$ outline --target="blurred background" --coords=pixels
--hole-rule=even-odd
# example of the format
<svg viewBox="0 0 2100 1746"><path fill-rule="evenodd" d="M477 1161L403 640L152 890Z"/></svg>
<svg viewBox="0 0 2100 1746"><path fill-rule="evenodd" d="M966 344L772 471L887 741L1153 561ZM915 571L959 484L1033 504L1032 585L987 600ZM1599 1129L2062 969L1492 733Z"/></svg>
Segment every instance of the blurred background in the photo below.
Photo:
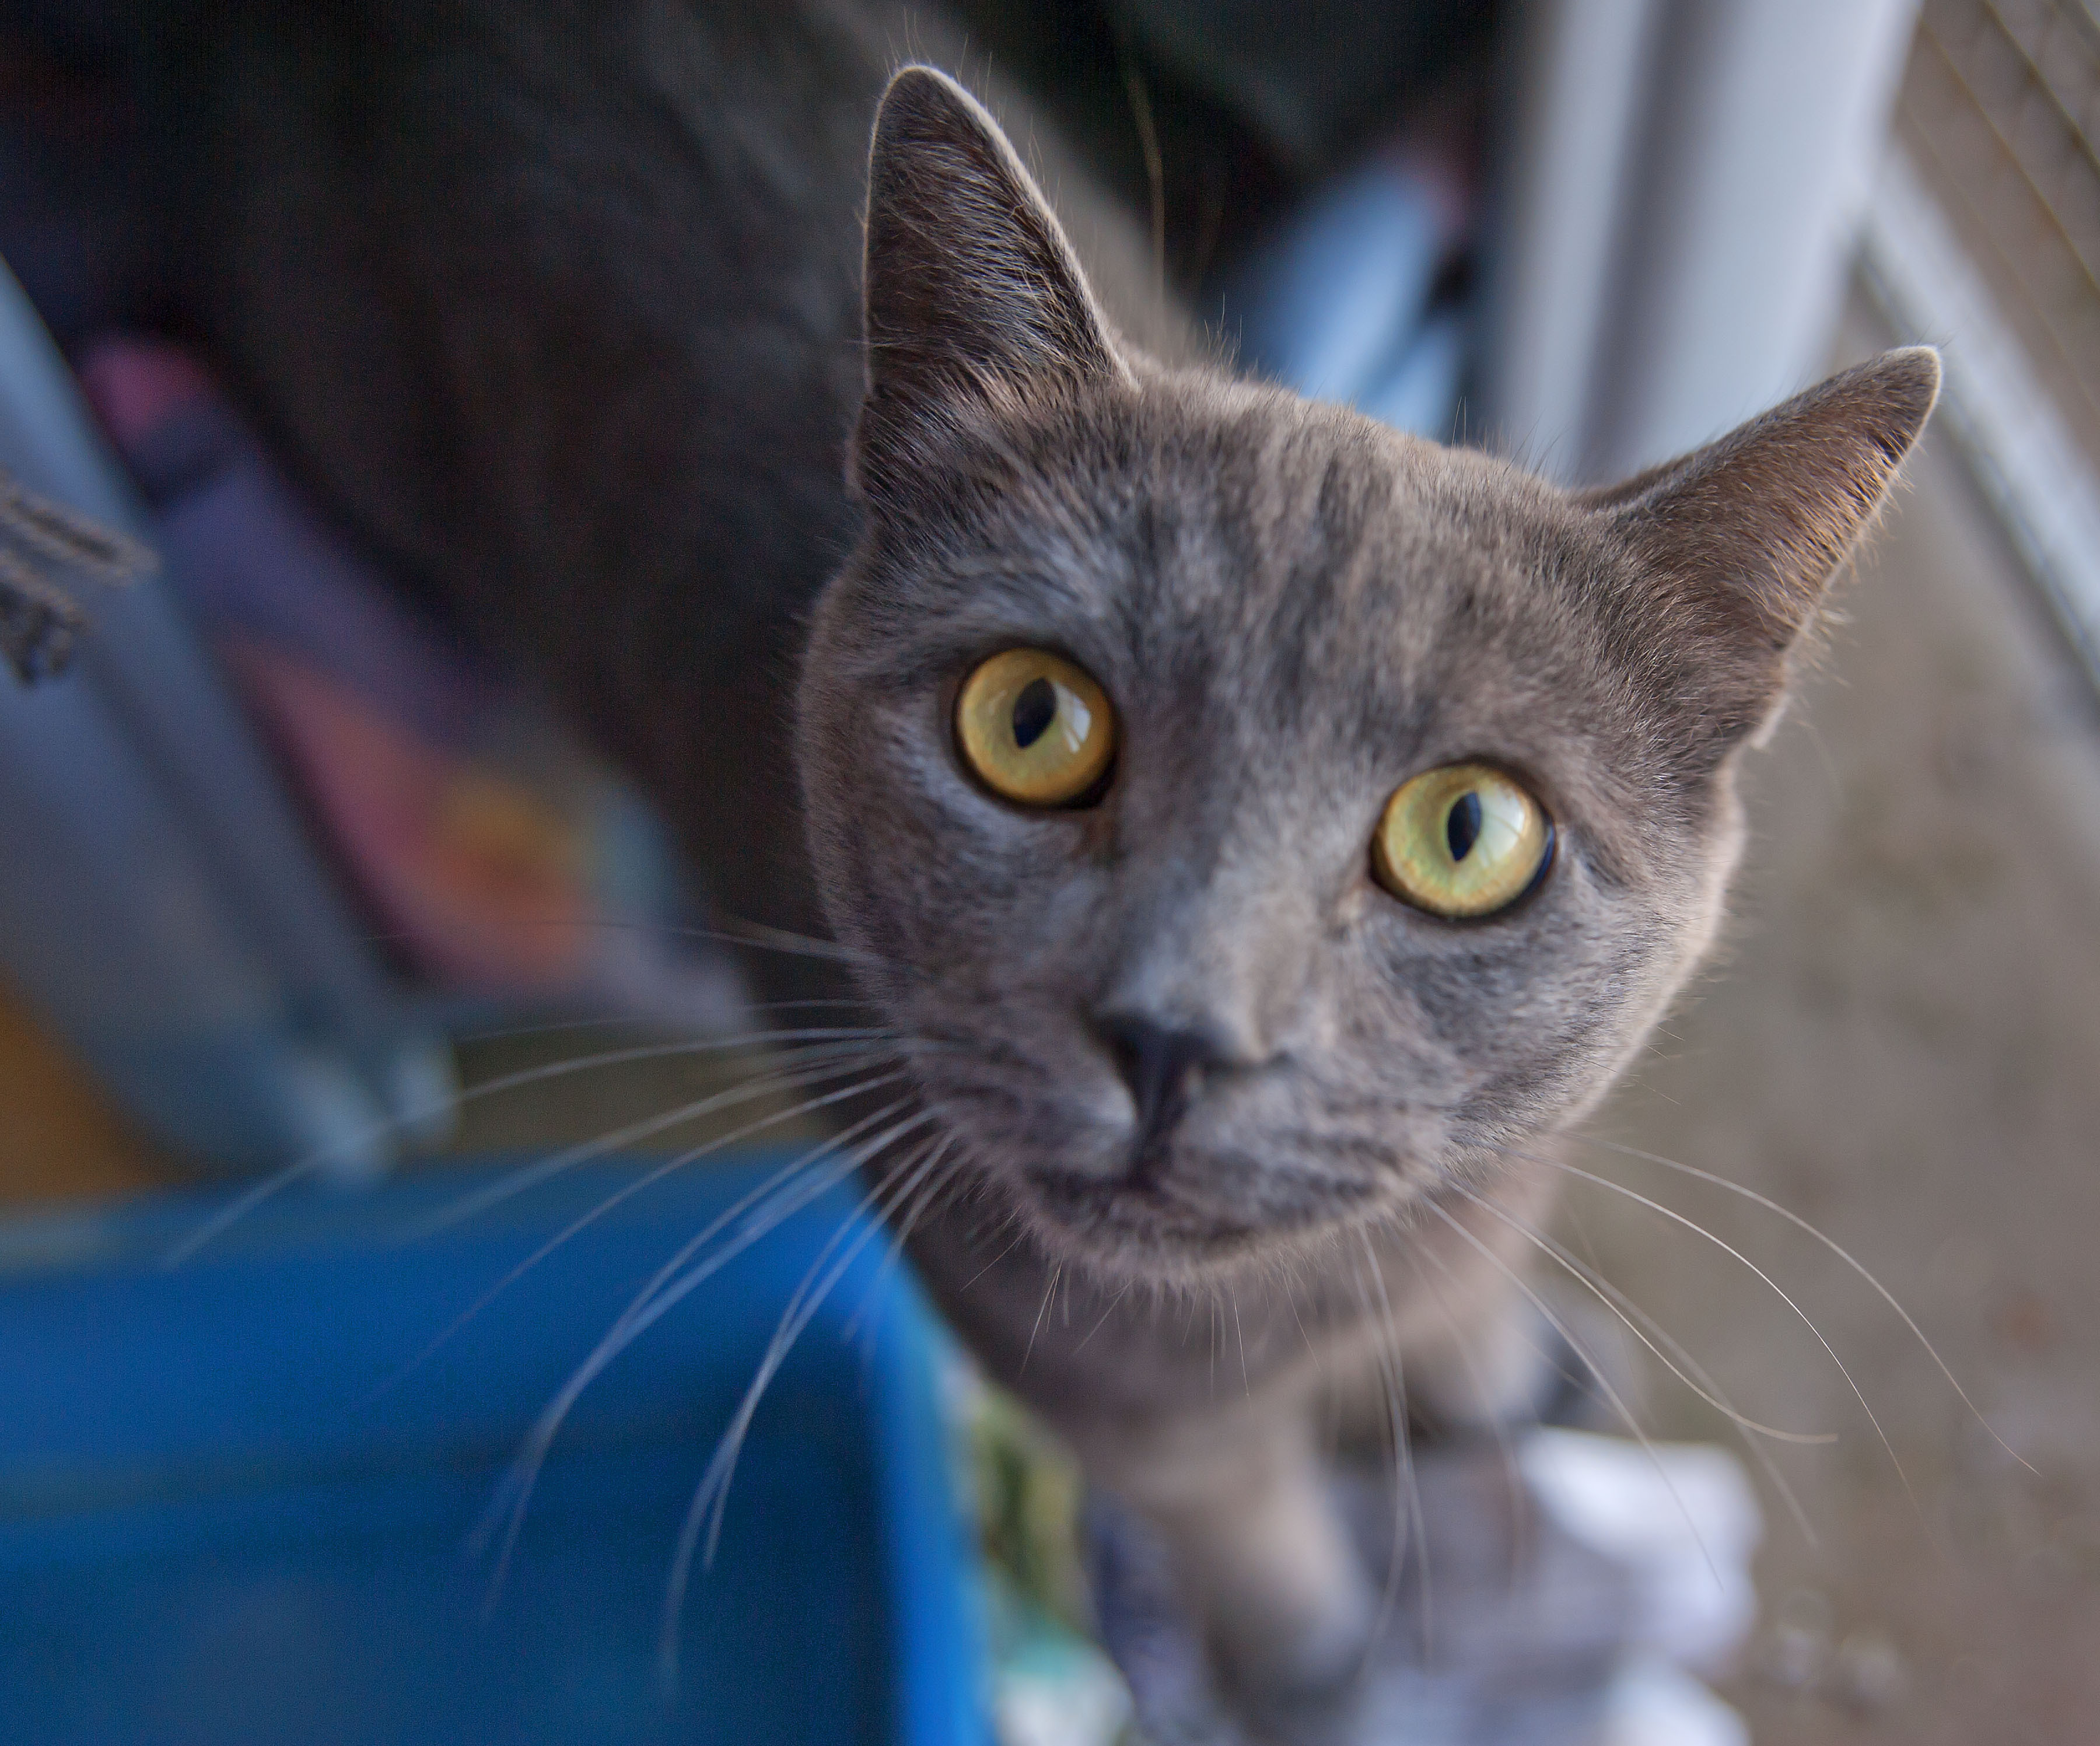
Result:
<svg viewBox="0 0 2100 1746"><path fill-rule="evenodd" d="M1754 1418L1840 1432L1835 1444L1774 1451L1808 1532L1765 1476L1761 1620L1727 1691L1761 1741L1918 1743L2085 1738L2100 1708L2100 24L2079 0L1502 0L1502 4L967 0L972 75L1053 121L1149 231L1162 281L1247 366L1427 435L1507 451L1565 483L1602 482L1692 447L1838 365L1899 342L1943 346L1948 394L1798 706L1749 771L1754 835L1727 947L1594 1128L1593 1167L1695 1218L1785 1285L1861 1383L1908 1484L1827 1355L1786 1304L1722 1250L1620 1197L1577 1188L1561 1233L1687 1345ZM160 302L135 214L119 7L0 5L0 1202L18 1219L215 1175L243 1181L294 1164L345 1185L455 1158L633 1133L653 1146L691 1143L708 1119L649 1124L737 1082L763 1047L647 1062L456 1105L451 1095L615 1043L746 1030L733 956L693 931L717 924L639 796L318 513ZM1828 1248L1765 1209L1610 1145L1686 1162L1783 1202L1859 1259L1910 1312L2023 1467L1988 1435L1892 1308ZM1722 1441L1725 1425L1660 1374L1643 1404L1659 1433Z"/></svg>

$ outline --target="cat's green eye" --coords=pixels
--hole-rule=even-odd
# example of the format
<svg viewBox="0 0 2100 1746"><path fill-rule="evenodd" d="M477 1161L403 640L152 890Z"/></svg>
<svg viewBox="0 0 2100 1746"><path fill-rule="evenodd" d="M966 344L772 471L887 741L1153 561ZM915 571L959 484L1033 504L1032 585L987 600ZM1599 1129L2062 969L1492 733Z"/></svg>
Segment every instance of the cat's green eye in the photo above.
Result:
<svg viewBox="0 0 2100 1746"><path fill-rule="evenodd" d="M1372 840L1373 868L1380 884L1401 900L1440 917L1480 918L1505 907L1529 890L1545 864L1551 848L1551 826L1537 800L1512 778L1489 765L1467 763L1431 769L1409 780L1388 800Z"/></svg>
<svg viewBox="0 0 2100 1746"><path fill-rule="evenodd" d="M972 771L998 795L1021 805L1041 807L1067 806L1093 791L1110 765L1116 743L1116 725L1113 709L1099 685L1074 664L1045 650L1021 647L994 655L975 668L961 689L955 708L955 733L960 754Z"/></svg>

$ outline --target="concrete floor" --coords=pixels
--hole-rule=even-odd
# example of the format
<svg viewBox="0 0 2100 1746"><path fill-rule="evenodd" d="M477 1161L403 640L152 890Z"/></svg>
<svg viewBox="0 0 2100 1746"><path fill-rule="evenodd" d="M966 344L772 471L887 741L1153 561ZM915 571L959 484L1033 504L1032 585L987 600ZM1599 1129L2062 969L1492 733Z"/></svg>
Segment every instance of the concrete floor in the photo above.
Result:
<svg viewBox="0 0 2100 1746"><path fill-rule="evenodd" d="M1808 1542L1766 1481L1768 1537L1758 1572L1767 1620L1732 1695L1762 1743L2055 1743L2100 1739L2100 716L2093 692L1990 520L1943 427L1912 465L1907 492L1843 597L1847 617L1800 703L1749 773L1754 842L1739 885L1732 942L1592 1131L1719 1173L1786 1203L1856 1255L1908 1309L2027 1471L1983 1430L1894 1312L1826 1250L1764 1210L1653 1166L1595 1148L1590 1166L1696 1218L1767 1269L1802 1304L1859 1382L1908 1475L1914 1502L1831 1358L1777 1295L1717 1248L1605 1191L1576 1184L1563 1224L1716 1375L1740 1410L1773 1425L1841 1433L1834 1446L1773 1448L1819 1543ZM1726 1422L1660 1374L1648 1397L1652 1425L1669 1435L1723 1436Z"/></svg>

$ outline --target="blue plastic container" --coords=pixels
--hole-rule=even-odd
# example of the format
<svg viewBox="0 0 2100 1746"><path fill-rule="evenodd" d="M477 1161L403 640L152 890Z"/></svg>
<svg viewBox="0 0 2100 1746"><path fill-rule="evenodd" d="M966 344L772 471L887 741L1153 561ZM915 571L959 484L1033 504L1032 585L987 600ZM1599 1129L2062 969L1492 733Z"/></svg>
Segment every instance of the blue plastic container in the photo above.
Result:
<svg viewBox="0 0 2100 1746"><path fill-rule="evenodd" d="M431 1237L416 1231L493 1175L451 1171L355 1195L288 1195L258 1210L175 1271L161 1261L223 1199L192 1194L0 1225L0 1738L20 1743L470 1742L982 1742L986 1734L973 1570L936 1397L936 1325L880 1237L862 1246L774 1381L751 1427L712 1567L695 1570L681 1622L680 1682L667 1691L657 1657L667 1574L687 1503L789 1299L853 1209L849 1191L834 1190L730 1263L607 1369L554 1445L502 1590L465 1543L535 1416L670 1252L783 1162L785 1154L680 1175L635 1195L532 1269L391 1388L373 1394L547 1237L637 1176L642 1166L579 1169Z"/></svg>

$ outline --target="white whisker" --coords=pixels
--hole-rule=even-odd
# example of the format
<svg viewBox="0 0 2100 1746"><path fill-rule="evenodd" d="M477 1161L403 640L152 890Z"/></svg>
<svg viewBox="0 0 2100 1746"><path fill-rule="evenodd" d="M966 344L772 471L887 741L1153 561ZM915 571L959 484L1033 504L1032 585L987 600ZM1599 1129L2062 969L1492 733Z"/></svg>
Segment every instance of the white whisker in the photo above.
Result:
<svg viewBox="0 0 2100 1746"><path fill-rule="evenodd" d="M1251 1391L1241 1314L1235 1290L1229 1284L1227 1287L1227 1294L1232 1313L1242 1376L1243 1394L1251 1399Z"/></svg>
<svg viewBox="0 0 2100 1746"><path fill-rule="evenodd" d="M452 1041L462 1044L514 1039L573 1031L625 1027L644 1031L655 1027L645 1015L627 1013L594 1013L527 1024L453 1033ZM875 1003L852 998L808 999L744 1003L741 1009L754 1014L801 1009L873 1008ZM695 1033L688 1040L705 1041L712 1033Z"/></svg>
<svg viewBox="0 0 2100 1746"><path fill-rule="evenodd" d="M706 1529L702 1565L711 1567L717 1546L734 1471L760 1401L797 1339L868 1241L881 1229L880 1221L866 1216L886 1194L891 1203L882 1209L885 1216L902 1204L938 1164L946 1144L937 1135L900 1173L900 1182L872 1188L834 1232L789 1299L762 1359L692 1498L682 1526L665 1592L659 1666L667 1686L676 1685L677 1629L704 1523ZM858 1226L858 1234L834 1261L830 1259L843 1237Z"/></svg>
<svg viewBox="0 0 2100 1746"><path fill-rule="evenodd" d="M425 1364L507 1290L562 1246L630 1197L708 1156L779 1124L893 1082L904 1076L901 1070L862 1079L769 1114L660 1162L622 1186L563 1227L492 1285L411 1360L361 1403L368 1407ZM777 1078L747 1090L754 1096L819 1082L847 1064L834 1064ZM849 1066L857 1072L861 1064L857 1058Z"/></svg>
<svg viewBox="0 0 2100 1746"><path fill-rule="evenodd" d="M1594 1135L1577 1135L1578 1140L1676 1171L1742 1197L1786 1220L1826 1247L1874 1290L1904 1323L1931 1359L1970 1413L2006 1453L2032 1475L2038 1470L2007 1443L1978 1409L1938 1351L1904 1306L1872 1272L1836 1241L1788 1207L1745 1186L1697 1167Z"/></svg>
<svg viewBox="0 0 2100 1746"><path fill-rule="evenodd" d="M805 1048L767 1064L776 1070L772 1076L736 1086L666 1112L660 1112L591 1140L578 1143L510 1172L501 1180L461 1197L412 1228L404 1236L408 1241L424 1241L486 1211L580 1165L695 1119L781 1089L779 1074L796 1070L812 1060L827 1065L893 1054L887 1047L871 1046Z"/></svg>
<svg viewBox="0 0 2100 1746"><path fill-rule="evenodd" d="M1469 1228L1432 1198L1419 1202L1485 1259L1529 1301L1590 1372L1615 1412L1635 1439L1671 1496L1718 1586L1725 1589L1726 1583L1692 1516L1648 1436L1597 1360L1528 1284Z"/></svg>
<svg viewBox="0 0 2100 1746"><path fill-rule="evenodd" d="M925 1189L911 1207L894 1233L892 1241L863 1298L844 1326L842 1336L850 1340L859 1329L862 1320L901 1259L912 1229L963 1165L960 1157L951 1162L944 1172L938 1168L953 1147L955 1137L952 1134L942 1137L927 1176Z"/></svg>
<svg viewBox="0 0 2100 1746"><path fill-rule="evenodd" d="M1560 1245L1482 1197L1461 1187L1459 1191L1555 1261L1606 1305L1648 1350L1695 1395L1727 1418L1787 1507L1811 1547L1820 1547L1820 1541L1799 1500L1767 1449L1753 1440L1751 1433L1793 1444L1826 1444L1837 1441L1836 1433L1791 1433L1750 1419L1738 1411L1682 1345L1596 1269L1577 1260ZM1657 1343L1657 1338L1670 1347L1683 1366Z"/></svg>
<svg viewBox="0 0 2100 1746"><path fill-rule="evenodd" d="M740 1037L642 1045L526 1069L437 1099L406 1114L380 1120L309 1153L245 1191L167 1252L160 1263L164 1271L179 1268L246 1215L287 1187L368 1144L453 1112L470 1103L570 1074L634 1061L678 1055L714 1052L779 1043L854 1038L894 1039L896 1034L886 1029L860 1027L756 1033Z"/></svg>
<svg viewBox="0 0 2100 1746"><path fill-rule="evenodd" d="M1127 1280L1116 1293L1094 1325L1073 1349L1075 1356L1105 1325L1131 1289L1132 1281Z"/></svg>
<svg viewBox="0 0 2100 1746"><path fill-rule="evenodd" d="M499 1521L506 1523L491 1589L492 1603L502 1586L539 1470L566 1417L593 1381L637 1338L712 1274L846 1177L891 1142L931 1118L924 1111L911 1116L818 1169L816 1161L838 1153L854 1135L909 1105L907 1099L895 1101L833 1135L766 1179L685 1244L646 1283L540 1414L474 1534L484 1542ZM726 1243L702 1260L693 1259L733 1219L744 1214L744 1222Z"/></svg>
<svg viewBox="0 0 2100 1746"><path fill-rule="evenodd" d="M701 938L786 955L879 968L898 968L895 963L864 950L740 918L730 917L735 930L682 927L665 930L684 937Z"/></svg>
<svg viewBox="0 0 2100 1746"><path fill-rule="evenodd" d="M1017 1229L1013 1237L964 1284L960 1289L965 1291L973 1286L1018 1246L1026 1234L1025 1229Z"/></svg>
<svg viewBox="0 0 2100 1746"><path fill-rule="evenodd" d="M1025 1373L1035 1345L1056 1291L1061 1270L1061 1262L1053 1262L1043 1298L1031 1331L1017 1374Z"/></svg>
<svg viewBox="0 0 2100 1746"><path fill-rule="evenodd" d="M1413 1454L1405 1382L1396 1325L1384 1277L1366 1230L1359 1225L1356 1232L1370 1280L1376 1286L1378 1303L1374 1324L1381 1336L1377 1343L1397 1477L1404 1483L1396 1488L1393 1549L1389 1558L1378 1615L1365 1647L1365 1670L1396 1601L1409 1550L1416 1556L1422 1609L1421 1642L1425 1667L1433 1653L1434 1632L1431 1563L1418 1479ZM1357 1276L1358 1293L1367 1316L1373 1312L1361 1275Z"/></svg>
<svg viewBox="0 0 2100 1746"><path fill-rule="evenodd" d="M1448 1278L1449 1271L1442 1259L1426 1247L1418 1246L1409 1252L1416 1266L1416 1276L1427 1288L1456 1343L1462 1361L1496 1441L1511 1510L1510 1590L1514 1593L1521 1580L1531 1523L1530 1497L1521 1475L1504 1415L1493 1400L1470 1339L1436 1281L1420 1271L1420 1261L1427 1260Z"/></svg>
<svg viewBox="0 0 2100 1746"><path fill-rule="evenodd" d="M1804 1309L1771 1276L1736 1248L1681 1214L1621 1184L1548 1156L1533 1156L1494 1146L1492 1149L1527 1162L1546 1164L1574 1177L1619 1194L1690 1231L1718 1248L1747 1268L1785 1302L1824 1349L1864 1412L1890 1460L1929 1540L1933 1540L1930 1525L1892 1443L1852 1373Z"/></svg>
<svg viewBox="0 0 2100 1746"><path fill-rule="evenodd" d="M817 959L891 969L905 968L860 949L768 925L736 919L736 929L677 924L635 918L562 915L507 918L506 925L567 930L579 928L630 931L673 938L699 940ZM375 943L399 944L412 937L402 930L366 932L363 937Z"/></svg>
<svg viewBox="0 0 2100 1746"><path fill-rule="evenodd" d="M1744 1415L1722 1398L1696 1381L1637 1324L1653 1325L1653 1318L1558 1242L1524 1223L1489 1199L1460 1184L1454 1184L1458 1192L1560 1264L1617 1316L1632 1334L1696 1396L1730 1420L1737 1429L1794 1445L1825 1445L1838 1441L1837 1432L1800 1433L1768 1425ZM1679 1355L1684 1350L1673 1338L1657 1330Z"/></svg>

